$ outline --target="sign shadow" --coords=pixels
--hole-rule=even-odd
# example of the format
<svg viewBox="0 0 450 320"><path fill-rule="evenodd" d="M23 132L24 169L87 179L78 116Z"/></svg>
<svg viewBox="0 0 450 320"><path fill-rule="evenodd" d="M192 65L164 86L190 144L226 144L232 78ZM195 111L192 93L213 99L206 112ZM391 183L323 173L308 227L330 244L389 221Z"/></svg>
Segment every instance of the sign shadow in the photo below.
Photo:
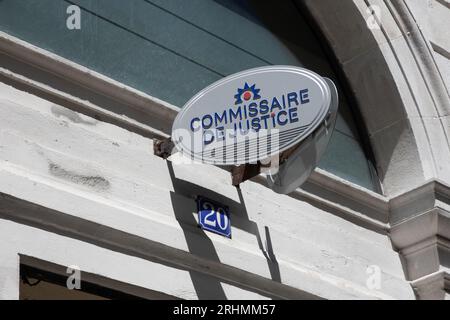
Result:
<svg viewBox="0 0 450 320"><path fill-rule="evenodd" d="M267 261L272 280L281 284L281 278L277 260L274 253L270 235L269 228L265 226L265 233L267 241L267 249L265 249L262 240L257 224L249 218L241 190L237 188L240 202L237 202L219 193L176 177L172 163L167 161L168 170L173 184L173 190L170 195L175 216L184 234L189 252L194 255L212 262L221 263L220 259L216 250L214 244L204 231L198 226L198 222L192 214L191 207L187 207L185 201L180 201L180 195L184 198L192 199L192 204L195 205L195 198L200 195L224 204L230 208L231 218L233 227L255 235L259 248L263 254ZM200 270L189 270L190 275L196 292L199 299L227 299L222 283L228 282L203 273ZM233 220L233 217L239 218Z"/></svg>

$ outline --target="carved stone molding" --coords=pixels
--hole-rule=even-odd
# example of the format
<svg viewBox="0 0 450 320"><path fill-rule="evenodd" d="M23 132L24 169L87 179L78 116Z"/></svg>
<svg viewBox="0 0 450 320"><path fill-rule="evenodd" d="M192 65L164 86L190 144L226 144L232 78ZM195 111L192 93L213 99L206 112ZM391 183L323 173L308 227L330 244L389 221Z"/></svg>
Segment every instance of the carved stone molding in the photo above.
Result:
<svg viewBox="0 0 450 320"><path fill-rule="evenodd" d="M439 291L442 286L442 282L438 276L444 270L450 267L450 187L438 181L431 181L423 185L390 200L390 236L394 247L401 254L407 279L412 281L412 285L419 297L442 297L443 293Z"/></svg>
<svg viewBox="0 0 450 320"><path fill-rule="evenodd" d="M440 271L411 282L414 291L418 299L425 300L448 300L450 297L449 293L450 291L450 274L447 269L444 271Z"/></svg>

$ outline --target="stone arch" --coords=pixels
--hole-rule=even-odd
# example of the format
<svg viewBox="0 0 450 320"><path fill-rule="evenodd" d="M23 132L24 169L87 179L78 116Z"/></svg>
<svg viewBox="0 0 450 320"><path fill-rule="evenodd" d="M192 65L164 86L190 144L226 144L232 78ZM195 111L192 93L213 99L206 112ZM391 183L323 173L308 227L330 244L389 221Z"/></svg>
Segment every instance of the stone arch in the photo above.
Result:
<svg viewBox="0 0 450 320"><path fill-rule="evenodd" d="M443 160L442 153L450 153L445 145L447 131L444 124L439 132L443 141L434 144L430 142L436 135L435 124L427 124L424 120L427 116L438 117L448 113L447 97L436 74L437 70L430 53L423 49L418 55L415 48L427 45L416 25L411 22L404 1L367 1L359 0L345 1L323 0L306 0L301 2L308 11L328 43L347 80L356 100L366 128L377 165L377 168L385 194L389 196L403 192L419 185L432 178L448 179L449 174L448 169L442 169L438 162ZM368 27L367 20L373 13L371 5L376 5L380 12L380 16L373 16L378 23L374 29ZM421 64L428 65L421 69Z"/></svg>

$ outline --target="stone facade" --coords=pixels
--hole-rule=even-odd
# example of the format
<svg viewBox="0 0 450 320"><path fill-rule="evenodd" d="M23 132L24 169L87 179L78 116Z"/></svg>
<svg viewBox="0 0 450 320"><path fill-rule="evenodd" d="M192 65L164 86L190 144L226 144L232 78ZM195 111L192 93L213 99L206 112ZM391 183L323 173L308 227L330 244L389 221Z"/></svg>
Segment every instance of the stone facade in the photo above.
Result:
<svg viewBox="0 0 450 320"><path fill-rule="evenodd" d="M450 3L446 0L304 0L304 4L329 44L356 98L368 132L383 187L383 196L318 169L303 187L290 195L277 195L266 187L262 176L234 188L228 171L212 166L177 164L154 156L153 140L168 137L177 108L4 33L0 33L0 291L1 299L17 299L19 295L19 267L21 263L64 274L62 266L77 265L89 281L142 297L175 297L187 299L420 299L448 297L450 251L450 96L450 40L445 31L450 28ZM198 229L195 199L199 194L228 205L232 213L233 237L228 239ZM142 115L142 122L134 121L113 109L124 105ZM56 89L48 80L66 84L67 90ZM371 17L378 24L368 29Z"/></svg>

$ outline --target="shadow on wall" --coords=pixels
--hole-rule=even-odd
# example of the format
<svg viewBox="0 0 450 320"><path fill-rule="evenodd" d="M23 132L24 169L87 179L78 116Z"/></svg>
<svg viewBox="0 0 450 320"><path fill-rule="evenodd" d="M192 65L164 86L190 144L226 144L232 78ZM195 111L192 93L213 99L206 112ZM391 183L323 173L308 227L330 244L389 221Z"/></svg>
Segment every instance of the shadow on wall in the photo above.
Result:
<svg viewBox="0 0 450 320"><path fill-rule="evenodd" d="M172 268L189 272L197 295L199 299L227 299L222 282L248 291L257 293L268 298L279 299L278 296L268 294L264 291L254 289L244 284L240 285L238 277L233 281L219 279L208 275L204 272L195 272L192 267L188 267L179 261L187 261L189 256L196 255L196 257L219 263L219 258L212 242L204 233L191 228L197 228L195 218L189 216L192 212L187 212L186 207L181 206L178 200L173 201L178 220L183 219L182 227L189 247L190 253L162 245L156 242L103 225L98 224L75 216L71 216L0 192L0 219L5 219L91 244L119 253L140 258ZM317 299L317 297L294 288L286 294L299 299ZM268 256L273 258L271 269L274 273L274 279L279 279L280 275L276 273L278 267L272 251ZM175 178L174 180L180 189L179 184L186 186L191 185ZM186 223L186 218L194 223L193 227ZM141 274L142 277L151 277L155 274ZM145 293L152 290L141 288ZM176 194L172 192L172 197L176 198ZM199 268L198 260L195 265ZM244 274L244 279L249 276ZM271 287L266 285L266 290ZM192 261L187 264L192 265ZM205 265L205 269L210 267Z"/></svg>
<svg viewBox="0 0 450 320"><path fill-rule="evenodd" d="M266 248L264 248L259 230L257 224L249 219L244 200L240 189L236 188L241 202L239 203L213 191L180 179L176 178L172 163L167 161L168 168L171 178L174 190L171 194L171 198L175 216L179 223L184 233L189 252L194 255L207 260L219 263L221 262L213 244L209 237L197 226L197 222L189 208L177 197L180 195L192 199L192 203L195 203L195 198L200 195L225 204L230 207L231 219L235 216L240 217L239 222L233 219L233 227L255 235L259 248L266 258L272 280L281 283L281 277L279 267L272 246L269 228L265 226L265 232L267 243ZM219 279L190 270L190 275L198 297L200 299L227 299L225 292Z"/></svg>

